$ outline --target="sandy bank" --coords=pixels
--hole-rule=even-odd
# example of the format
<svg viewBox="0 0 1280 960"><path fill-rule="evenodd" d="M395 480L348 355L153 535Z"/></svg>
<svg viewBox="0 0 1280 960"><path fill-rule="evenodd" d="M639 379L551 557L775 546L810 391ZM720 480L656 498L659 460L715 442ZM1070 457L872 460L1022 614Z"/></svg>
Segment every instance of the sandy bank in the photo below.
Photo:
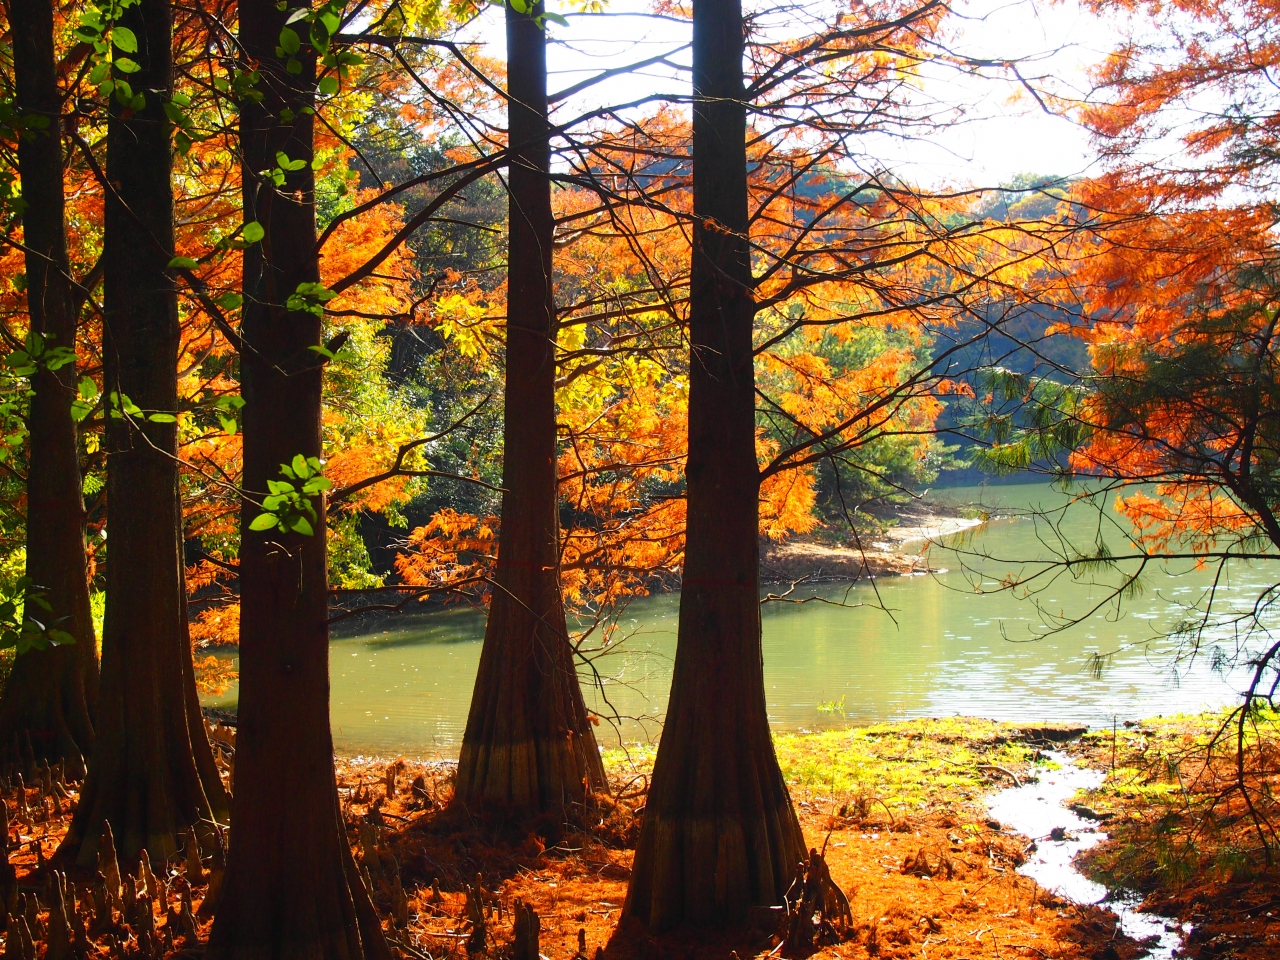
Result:
<svg viewBox="0 0 1280 960"><path fill-rule="evenodd" d="M897 523L872 536L864 537L860 544L838 545L797 539L768 545L762 552L761 579L767 583L789 583L802 579L811 582L860 580L865 577L896 576L924 573L929 569L927 558L919 551L929 543L976 529L986 522L985 518L960 516L953 512L925 505L909 505L896 512Z"/></svg>

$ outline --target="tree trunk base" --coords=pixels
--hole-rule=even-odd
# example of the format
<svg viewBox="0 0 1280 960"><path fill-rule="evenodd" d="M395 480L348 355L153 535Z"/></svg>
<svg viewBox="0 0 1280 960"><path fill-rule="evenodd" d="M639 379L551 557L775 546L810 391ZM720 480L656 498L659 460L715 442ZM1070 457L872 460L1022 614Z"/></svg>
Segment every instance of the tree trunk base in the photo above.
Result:
<svg viewBox="0 0 1280 960"><path fill-rule="evenodd" d="M83 778L85 770L84 758L91 754L94 746L94 729L78 662L67 647L25 653L17 659L0 702L0 752L5 762L20 765L63 762L66 775L73 779Z"/></svg>
<svg viewBox="0 0 1280 960"><path fill-rule="evenodd" d="M501 805L527 811L554 809L567 812L574 807L583 807L590 793L604 788L603 768L594 739L585 742L566 733L563 737L518 743L463 743L455 788L455 801L467 806Z"/></svg>
<svg viewBox="0 0 1280 960"><path fill-rule="evenodd" d="M259 878L250 880L229 871L219 900L216 920L206 953L207 960L391 960L391 954L380 921L353 857L348 850L344 852L343 878L320 877L316 872L298 869L282 880L280 888L266 892Z"/></svg>
<svg viewBox="0 0 1280 960"><path fill-rule="evenodd" d="M751 907L780 904L804 857L804 845L790 804L747 818L724 818L666 817L647 811L624 912L655 933L683 924L729 926L746 922Z"/></svg>

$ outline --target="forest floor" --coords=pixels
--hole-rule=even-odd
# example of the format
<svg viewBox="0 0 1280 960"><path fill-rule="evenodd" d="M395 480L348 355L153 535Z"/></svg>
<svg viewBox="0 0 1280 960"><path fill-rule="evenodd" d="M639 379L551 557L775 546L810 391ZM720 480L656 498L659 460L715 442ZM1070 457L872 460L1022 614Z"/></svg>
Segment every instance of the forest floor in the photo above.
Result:
<svg viewBox="0 0 1280 960"><path fill-rule="evenodd" d="M1057 746L1065 731L951 717L777 737L778 754L810 846L823 849L833 878L851 899L853 920L813 954L821 958L1030 958L1128 960L1142 955L1144 946L1122 935L1111 912L1066 902L1015 871L1032 842L990 819L984 800L1000 789L1033 774L1043 746ZM554 819L518 826L502 816L474 816L449 807L452 764L362 758L338 760L338 786L354 849L400 955L418 960L463 960L478 943L466 888L475 886L486 913L483 957L506 957L510 948L514 901L521 899L541 917L540 953L550 960L657 960L762 960L782 954L780 937L758 928L718 937L683 930L655 938L618 926L654 751L645 747L607 753L612 796L599 798L574 827ZM1090 853L1087 866L1097 878L1148 893L1147 907L1194 922L1186 955L1197 957L1280 957L1280 876L1260 860L1238 807L1217 810L1212 831L1203 826L1208 796L1223 785L1192 774L1196 748L1205 750L1213 717L1148 722L1117 731L1112 775L1112 731L1088 735L1068 747L1086 764L1110 772L1101 790L1081 799L1115 837ZM186 885L192 868L176 863L158 873L165 894L154 906L156 938L170 956L198 954L209 923L183 921L182 897L198 911L206 889ZM52 854L65 828L69 803L32 798L26 818L13 817L19 840L9 857L22 881ZM128 956L118 936L95 941L92 956ZM1273 739L1263 730L1250 742L1269 763ZM27 903L37 941L48 914ZM93 902L87 890L74 890L76 910ZM1226 753L1206 764L1223 775ZM223 742L234 741L234 731L216 729Z"/></svg>
<svg viewBox="0 0 1280 960"><path fill-rule="evenodd" d="M1016 872L1031 839L1010 833L986 814L985 797L1032 772L1040 747L1058 736L1051 727L1034 729L979 720L945 719L778 737L778 753L810 846L824 848L832 876L851 898L854 923L815 955L833 958L1131 958L1144 954L1143 946L1119 933L1114 915L1097 907L1072 905ZM500 820L473 819L464 825L454 816L432 811L448 797L450 767L407 764L397 778L421 777L421 790L380 802L386 767L375 762L343 763L340 776L354 818L379 810L385 825L378 849L383 862L393 856L405 885L408 923L396 934L418 954L461 959L469 935L465 888L477 878L493 908L490 942L509 943L512 903L520 898L542 917L541 953L550 960L595 956L599 947L607 960L723 960L778 956L782 943L771 932L757 929L722 938L681 931L655 939L618 926L653 751L639 748L607 754L615 797L592 810L593 830L574 830L550 821L519 831ZM1242 925L1231 952L1221 953L1192 937L1193 956L1275 957L1268 918ZM375 881L384 910L394 908L388 892ZM1096 737L1078 749L1095 762ZM1165 898L1151 903L1177 914L1177 902ZM1195 922L1204 923L1208 907L1201 904Z"/></svg>

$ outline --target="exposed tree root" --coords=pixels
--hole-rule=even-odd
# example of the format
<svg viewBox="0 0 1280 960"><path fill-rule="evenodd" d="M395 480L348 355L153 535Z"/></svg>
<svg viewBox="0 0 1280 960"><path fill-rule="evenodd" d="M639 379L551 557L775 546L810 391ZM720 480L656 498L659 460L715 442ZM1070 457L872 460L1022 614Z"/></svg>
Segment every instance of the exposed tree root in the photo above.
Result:
<svg viewBox="0 0 1280 960"><path fill-rule="evenodd" d="M799 865L799 872L786 897L788 914L787 927L782 950L784 956L792 958L811 956L819 946L840 942L847 937L853 926L853 918L849 898L833 880L823 855L816 849L810 849L808 860Z"/></svg>

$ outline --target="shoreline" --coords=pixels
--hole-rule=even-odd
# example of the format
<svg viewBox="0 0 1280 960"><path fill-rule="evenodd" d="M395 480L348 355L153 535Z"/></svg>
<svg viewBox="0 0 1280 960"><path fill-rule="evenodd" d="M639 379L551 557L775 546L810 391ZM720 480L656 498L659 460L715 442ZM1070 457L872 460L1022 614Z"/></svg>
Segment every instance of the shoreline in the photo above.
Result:
<svg viewBox="0 0 1280 960"><path fill-rule="evenodd" d="M930 543L976 530L989 522L987 517L966 517L956 513L917 510L899 514L898 519L910 522L889 527L874 536L867 534L861 544L843 545L799 538L763 545L760 566L762 583L819 582L855 582L868 577L919 575L933 571L924 552L907 552L908 545L926 546Z"/></svg>

